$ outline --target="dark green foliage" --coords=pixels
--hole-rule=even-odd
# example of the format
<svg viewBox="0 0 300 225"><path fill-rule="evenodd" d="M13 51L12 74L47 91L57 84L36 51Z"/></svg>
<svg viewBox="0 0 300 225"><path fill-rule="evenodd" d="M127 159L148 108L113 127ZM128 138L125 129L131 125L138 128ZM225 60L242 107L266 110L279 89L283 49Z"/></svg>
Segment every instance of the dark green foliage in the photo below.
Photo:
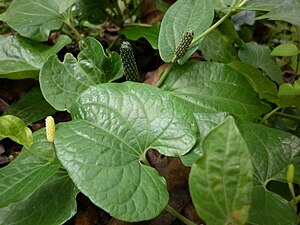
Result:
<svg viewBox="0 0 300 225"><path fill-rule="evenodd" d="M126 78L126 80L131 81L138 81L139 79L139 75L133 52L132 48L129 42L125 41L121 44L120 51L121 60L124 68L124 74Z"/></svg>

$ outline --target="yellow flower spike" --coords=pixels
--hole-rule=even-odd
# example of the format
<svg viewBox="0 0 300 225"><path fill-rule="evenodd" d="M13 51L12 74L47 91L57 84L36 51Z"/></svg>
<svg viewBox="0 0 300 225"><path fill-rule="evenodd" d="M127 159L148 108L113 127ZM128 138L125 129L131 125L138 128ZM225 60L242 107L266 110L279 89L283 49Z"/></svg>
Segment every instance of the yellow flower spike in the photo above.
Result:
<svg viewBox="0 0 300 225"><path fill-rule="evenodd" d="M48 116L45 121L46 133L47 140L52 143L54 143L55 129L55 122L52 116Z"/></svg>
<svg viewBox="0 0 300 225"><path fill-rule="evenodd" d="M287 173L286 175L286 179L289 183L293 183L294 179L294 177L295 169L293 164L289 164L288 167Z"/></svg>

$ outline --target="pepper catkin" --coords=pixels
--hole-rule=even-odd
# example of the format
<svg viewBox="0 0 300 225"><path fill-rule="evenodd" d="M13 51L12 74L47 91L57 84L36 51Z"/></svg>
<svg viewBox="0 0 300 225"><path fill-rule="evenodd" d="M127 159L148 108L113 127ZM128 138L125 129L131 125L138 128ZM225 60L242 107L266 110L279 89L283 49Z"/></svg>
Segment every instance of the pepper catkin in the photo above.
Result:
<svg viewBox="0 0 300 225"><path fill-rule="evenodd" d="M46 135L48 141L52 143L54 143L55 129L55 122L52 116L48 116L45 121Z"/></svg>
<svg viewBox="0 0 300 225"><path fill-rule="evenodd" d="M123 41L120 48L120 53L122 64L123 64L124 72L126 79L126 80L133 81L138 81L139 79L139 75L133 52L132 48L129 42L125 41Z"/></svg>
<svg viewBox="0 0 300 225"><path fill-rule="evenodd" d="M192 29L187 29L187 30L183 35L178 45L175 50L174 57L172 61L173 62L177 61L178 59L182 58L189 48L192 41L193 41L194 35L194 30Z"/></svg>

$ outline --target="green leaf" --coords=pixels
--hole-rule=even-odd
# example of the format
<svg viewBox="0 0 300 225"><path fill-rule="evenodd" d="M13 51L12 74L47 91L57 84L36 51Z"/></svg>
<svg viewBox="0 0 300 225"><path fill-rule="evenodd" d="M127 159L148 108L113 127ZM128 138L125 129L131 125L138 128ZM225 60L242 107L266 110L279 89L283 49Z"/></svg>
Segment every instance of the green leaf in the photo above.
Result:
<svg viewBox="0 0 300 225"><path fill-rule="evenodd" d="M101 84L90 88L81 94L71 110L73 121L61 124L57 128L55 142L57 155L77 187L97 205L110 213L113 217L127 221L137 221L146 220L156 217L165 207L168 201L168 194L165 181L154 168L145 165L139 161L145 161L145 153L147 149L154 148L163 154L170 156L179 156L184 154L192 148L196 141L197 127L193 115L173 96L155 87L139 83L128 82L122 83Z"/></svg>
<svg viewBox="0 0 300 225"><path fill-rule="evenodd" d="M260 99L265 99L271 102L276 102L278 99L277 95L278 91L276 86L274 82L271 81L268 77L264 76L260 70L254 66L250 64L242 62L237 61L229 64L228 65L232 68L239 72L246 77L252 86L255 91L259 94Z"/></svg>
<svg viewBox="0 0 300 225"><path fill-rule="evenodd" d="M269 77L273 80L278 83L282 83L282 73L279 67L276 63L274 58L270 56L271 52L271 51L268 46L262 45L258 45L258 44L254 42L249 42L251 43L247 43L240 49L238 54L242 62L248 63L253 65L264 70Z"/></svg>
<svg viewBox="0 0 300 225"><path fill-rule="evenodd" d="M283 107L294 106L300 106L300 80L296 80L293 84L285 83L280 85L278 93L279 100L278 105L283 108Z"/></svg>
<svg viewBox="0 0 300 225"><path fill-rule="evenodd" d="M62 14L77 0L19 0L14 0L10 5L5 14L5 18L4 19L7 24L21 35L32 39L38 41L47 41L50 31L54 30L58 30L62 26L64 18Z"/></svg>
<svg viewBox="0 0 300 225"><path fill-rule="evenodd" d="M247 146L232 117L228 117L221 125L211 131L205 138L202 145L203 150L203 154L197 162L193 166L190 174L189 185L192 199L197 212L205 220L206 224L220 225L231 224L242 225L246 223L250 206L252 183L252 167Z"/></svg>
<svg viewBox="0 0 300 225"><path fill-rule="evenodd" d="M202 152L202 146L201 148L203 138L214 128L221 123L230 115L227 113L219 112L221 113L195 113L193 114L196 120L198 127L199 133L197 137L197 141L191 151L184 155L180 157L184 165L188 166L192 166L193 163L197 161Z"/></svg>
<svg viewBox="0 0 300 225"><path fill-rule="evenodd" d="M44 98L39 87L35 87L23 96L18 102L14 103L5 111L5 115L12 115L18 117L22 120L27 124L31 124L32 123L40 120L46 117L46 116L54 114L57 111L49 105Z"/></svg>
<svg viewBox="0 0 300 225"><path fill-rule="evenodd" d="M282 44L274 48L271 53L272 56L289 56L298 55L299 53L298 47L293 43L286 43Z"/></svg>
<svg viewBox="0 0 300 225"><path fill-rule="evenodd" d="M67 36L61 34L54 46L48 46L32 40L18 36L11 36L0 38L0 78L18 79L31 78L37 78L41 67L49 56L54 55L66 45L71 43L71 39Z"/></svg>
<svg viewBox="0 0 300 225"><path fill-rule="evenodd" d="M268 112L271 109L266 105L261 103L256 92L252 88L246 79L237 71L224 64L205 62L189 62L182 66L176 65L172 67L168 76L162 85L161 88L179 98L181 102L185 104L190 111L195 113L228 112L238 116L242 118L250 120L255 119L264 113Z"/></svg>
<svg viewBox="0 0 300 225"><path fill-rule="evenodd" d="M158 49L158 40L160 24L155 24L150 27L134 26L132 26L126 27L119 32L119 34L124 35L127 39L135 41L141 38L145 38L151 45L153 49Z"/></svg>
<svg viewBox="0 0 300 225"><path fill-rule="evenodd" d="M123 69L121 63L120 57L116 52L106 55L102 45L95 39L90 37L83 40L80 44L81 51L78 56L78 61L68 52L64 58L64 62L60 62L57 56L52 56L47 60L42 68L40 75L40 83L42 92L46 100L56 109L60 111L69 110L69 109L77 97L85 90L91 86L101 83L110 82L119 78L123 75Z"/></svg>
<svg viewBox="0 0 300 225"><path fill-rule="evenodd" d="M189 29L193 29L195 37L197 37L203 33L207 29L208 29L212 22L214 17L214 8L212 4L211 0L178 0L170 7L164 16L161 26L159 35L158 46L161 57L163 61L167 62L171 62L174 56L175 50L180 41L183 34ZM198 48L199 42L195 43L180 61L182 65L192 54Z"/></svg>
<svg viewBox="0 0 300 225"><path fill-rule="evenodd" d="M200 44L199 50L201 50L203 57L208 61L212 61L225 63L229 63L233 61L239 60L238 55L236 49L234 48L232 40L227 36L223 34L220 30L216 29L215 29L203 38L202 42Z"/></svg>
<svg viewBox="0 0 300 225"><path fill-rule="evenodd" d="M5 207L12 203L19 202L26 199L30 196L52 175L58 170L60 165L57 159L51 162L42 159L36 156L29 151L23 150L19 157L8 165L0 170L0 176L1 180L0 187L0 208ZM0 225L2 220L2 216L0 216Z"/></svg>
<svg viewBox="0 0 300 225"><path fill-rule="evenodd" d="M21 202L16 203L12 204L7 207L0 209L0 223L8 225L41 225L39 224L48 225L63 224L73 216L77 212L76 205L76 197L78 190L73 183L66 172L61 170L54 174L27 199Z"/></svg>
<svg viewBox="0 0 300 225"><path fill-rule="evenodd" d="M0 117L0 128L1 126L0 135L0 140L8 137L9 138L14 141L18 143L27 147L31 145L33 141L32 138L32 133L31 131L22 120L14 116L9 115L5 115Z"/></svg>
<svg viewBox="0 0 300 225"><path fill-rule="evenodd" d="M285 1L278 5L276 7L266 14L255 19L261 19L280 20L285 21L297 26L300 26L300 18L299 14L300 6L300 2L297 0L285 0Z"/></svg>
<svg viewBox="0 0 300 225"><path fill-rule="evenodd" d="M297 216L294 210L288 202L288 201L284 199L276 194L271 192L260 186L253 188L252 195L252 206L250 210L250 213L248 221L250 224L261 225L271 225L269 224L276 225L297 225Z"/></svg>
<svg viewBox="0 0 300 225"><path fill-rule="evenodd" d="M270 11L275 8L285 0L263 0L265 1L257 0L249 0L244 7L247 10L267 11Z"/></svg>
<svg viewBox="0 0 300 225"><path fill-rule="evenodd" d="M271 224L278 225L284 224L295 225L296 223L296 215L289 203L284 199L276 194L270 192L266 189L267 185L270 181L277 181L286 182L286 172L289 164L293 163L295 166L295 171L300 170L300 164L298 163L300 158L300 139L286 132L260 125L239 120L237 123L246 142L247 143L254 169L254 180L256 184L252 192L253 194L249 221L254 223L252 224L267 225ZM298 172L296 181L294 182L299 183L300 181Z"/></svg>
<svg viewBox="0 0 300 225"><path fill-rule="evenodd" d="M168 9L168 7L166 3L162 0L156 0L156 5L157 9L165 13Z"/></svg>

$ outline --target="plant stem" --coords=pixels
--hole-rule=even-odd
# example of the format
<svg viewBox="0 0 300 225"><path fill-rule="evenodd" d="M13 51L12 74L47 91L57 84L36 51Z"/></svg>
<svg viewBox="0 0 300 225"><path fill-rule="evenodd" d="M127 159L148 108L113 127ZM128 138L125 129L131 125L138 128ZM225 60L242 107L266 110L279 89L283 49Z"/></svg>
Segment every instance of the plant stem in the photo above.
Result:
<svg viewBox="0 0 300 225"><path fill-rule="evenodd" d="M198 42L200 40L205 36L215 29L228 18L230 17L232 13L234 13L237 9L241 7L248 2L248 0L244 0L239 2L236 6L234 6L236 1L237 0L234 0L232 3L231 7L232 7L225 15L209 28L204 32L192 41L191 46Z"/></svg>
<svg viewBox="0 0 300 225"><path fill-rule="evenodd" d="M122 26L125 27L135 26L146 27L151 27L152 25L151 24L139 23L126 23Z"/></svg>
<svg viewBox="0 0 300 225"><path fill-rule="evenodd" d="M165 209L167 211L172 215L174 216L181 221L187 225L197 225L197 224L187 218L182 215L172 207L169 205L167 205Z"/></svg>
<svg viewBox="0 0 300 225"><path fill-rule="evenodd" d="M74 39L78 42L82 39L82 36L81 35L73 25L72 21L73 21L72 13L70 9L67 14L67 17L64 18L63 21L70 29L75 36L74 35Z"/></svg>
<svg viewBox="0 0 300 225"><path fill-rule="evenodd" d="M274 115L283 117L289 119L296 120L300 121L300 117L298 116L288 114L281 112L275 112Z"/></svg>
<svg viewBox="0 0 300 225"><path fill-rule="evenodd" d="M164 81L172 68L174 64L170 64L172 65L169 65L165 71L161 75L158 81L155 85L157 87L159 87Z"/></svg>
<svg viewBox="0 0 300 225"><path fill-rule="evenodd" d="M280 107L278 107L276 108L270 112L265 115L260 122L260 124L264 124L268 119L270 117L280 109Z"/></svg>
<svg viewBox="0 0 300 225"><path fill-rule="evenodd" d="M300 195L296 196L294 200L296 205L297 204L300 202Z"/></svg>

